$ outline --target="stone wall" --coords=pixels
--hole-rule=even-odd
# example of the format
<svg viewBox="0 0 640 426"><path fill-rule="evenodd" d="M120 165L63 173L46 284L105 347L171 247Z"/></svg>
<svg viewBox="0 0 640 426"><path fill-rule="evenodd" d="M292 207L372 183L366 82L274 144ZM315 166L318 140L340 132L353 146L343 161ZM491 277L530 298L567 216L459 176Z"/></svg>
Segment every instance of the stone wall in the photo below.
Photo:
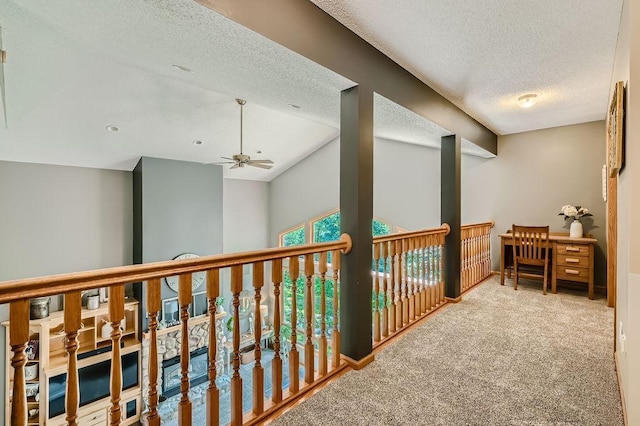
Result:
<svg viewBox="0 0 640 426"><path fill-rule="evenodd" d="M162 393L162 361L168 360L180 356L182 340L182 335L181 326L179 325L161 331L157 338L158 360L158 394ZM209 338L209 320L190 326L189 327L189 352L208 346ZM149 349L150 341L148 333L144 333L142 341L142 396L145 409L148 405L149 383ZM217 375L219 376L223 373L224 367L223 355L224 351L222 347L224 334L223 329L223 320L227 313L223 313L216 314L216 340L217 344L216 361Z"/></svg>

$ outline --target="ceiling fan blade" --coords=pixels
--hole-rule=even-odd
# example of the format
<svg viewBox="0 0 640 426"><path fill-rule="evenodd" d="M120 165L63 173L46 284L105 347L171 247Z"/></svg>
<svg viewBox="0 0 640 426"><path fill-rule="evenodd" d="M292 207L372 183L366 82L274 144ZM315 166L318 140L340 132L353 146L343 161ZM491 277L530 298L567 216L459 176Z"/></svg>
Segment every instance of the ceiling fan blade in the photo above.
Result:
<svg viewBox="0 0 640 426"><path fill-rule="evenodd" d="M207 163L205 164L218 165L232 164L236 164L236 162L234 161L227 161L225 162L219 162Z"/></svg>
<svg viewBox="0 0 640 426"><path fill-rule="evenodd" d="M268 170L269 168L270 170L273 166L265 164L257 163L253 161L249 161L251 162L246 163L250 166L256 167Z"/></svg>
<svg viewBox="0 0 640 426"><path fill-rule="evenodd" d="M273 164L275 163L271 160L266 159L264 160L250 160L251 163L256 163L269 164Z"/></svg>
<svg viewBox="0 0 640 426"><path fill-rule="evenodd" d="M231 169L235 169L240 167L240 164L234 164L234 165L229 168Z"/></svg>
<svg viewBox="0 0 640 426"><path fill-rule="evenodd" d="M233 158L225 157L221 156L220 158L228 160L235 161Z"/></svg>

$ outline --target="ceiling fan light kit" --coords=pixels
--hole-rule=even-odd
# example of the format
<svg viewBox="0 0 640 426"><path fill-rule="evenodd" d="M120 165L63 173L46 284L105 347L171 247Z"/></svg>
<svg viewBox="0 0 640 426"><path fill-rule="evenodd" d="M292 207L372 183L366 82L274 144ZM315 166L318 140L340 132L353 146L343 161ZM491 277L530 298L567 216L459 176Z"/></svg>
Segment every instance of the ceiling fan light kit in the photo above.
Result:
<svg viewBox="0 0 640 426"><path fill-rule="evenodd" d="M246 103L246 101L242 99L236 99L236 101L240 106L240 153L232 156L231 158L227 157L220 157L229 161L214 163L219 165L226 164L232 164L231 169L242 168L246 165L268 170L272 168L273 161L268 159L262 160L252 160L249 155L243 154L243 108Z"/></svg>

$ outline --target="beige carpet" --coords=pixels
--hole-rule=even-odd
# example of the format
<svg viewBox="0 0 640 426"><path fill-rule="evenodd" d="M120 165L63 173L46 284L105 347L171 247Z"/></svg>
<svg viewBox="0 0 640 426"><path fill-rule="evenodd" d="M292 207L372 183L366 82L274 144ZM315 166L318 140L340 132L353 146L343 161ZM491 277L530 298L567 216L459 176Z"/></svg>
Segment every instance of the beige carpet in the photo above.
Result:
<svg viewBox="0 0 640 426"><path fill-rule="evenodd" d="M589 301L585 292L575 293L566 290L543 296L539 283L523 284L516 292L508 285L500 286L497 278L492 278L464 296L461 303L449 306L376 354L376 361L363 370L350 372L271 423L275 426L298 425L623 425L622 415L613 358L613 309L607 308L604 299Z"/></svg>

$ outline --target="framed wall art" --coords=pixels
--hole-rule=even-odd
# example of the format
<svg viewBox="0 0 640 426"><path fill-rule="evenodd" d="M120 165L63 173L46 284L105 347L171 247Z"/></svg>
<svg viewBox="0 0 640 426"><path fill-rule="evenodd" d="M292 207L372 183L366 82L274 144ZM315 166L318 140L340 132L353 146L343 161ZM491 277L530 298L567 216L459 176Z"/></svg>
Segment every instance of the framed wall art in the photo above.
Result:
<svg viewBox="0 0 640 426"><path fill-rule="evenodd" d="M623 152L624 148L623 144L624 120L624 82L618 81L615 86L607 117L607 147L608 145L607 161L609 173L609 177L615 177L621 169L623 161Z"/></svg>

